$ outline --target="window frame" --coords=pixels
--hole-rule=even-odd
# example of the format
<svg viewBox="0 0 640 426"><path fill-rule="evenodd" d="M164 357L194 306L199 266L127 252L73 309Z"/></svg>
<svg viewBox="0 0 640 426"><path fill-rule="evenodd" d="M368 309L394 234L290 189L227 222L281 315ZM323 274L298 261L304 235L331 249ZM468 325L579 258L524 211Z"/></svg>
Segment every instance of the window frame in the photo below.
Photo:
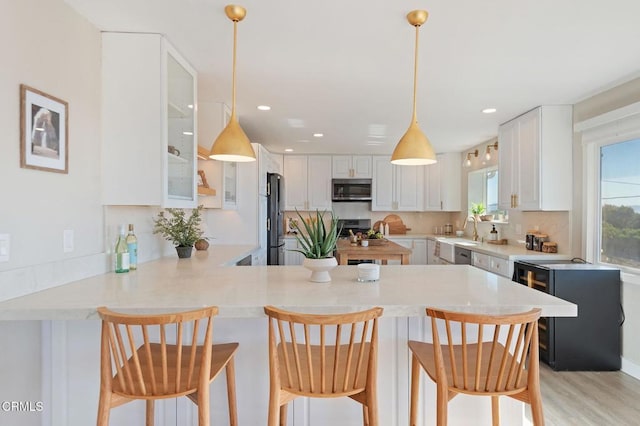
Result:
<svg viewBox="0 0 640 426"><path fill-rule="evenodd" d="M588 262L620 268L624 281L640 284L640 268L634 268L600 261L602 220L601 203L601 148L607 146L625 142L640 138L640 102L595 117L576 124L573 129L581 134L583 153L583 210L583 233L585 237L583 241L583 251Z"/></svg>

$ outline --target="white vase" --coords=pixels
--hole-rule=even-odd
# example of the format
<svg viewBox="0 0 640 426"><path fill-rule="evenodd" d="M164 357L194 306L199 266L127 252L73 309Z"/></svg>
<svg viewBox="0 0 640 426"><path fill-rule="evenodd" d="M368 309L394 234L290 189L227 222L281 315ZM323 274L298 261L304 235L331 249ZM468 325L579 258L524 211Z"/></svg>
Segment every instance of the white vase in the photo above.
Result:
<svg viewBox="0 0 640 426"><path fill-rule="evenodd" d="M308 269L312 271L310 281L315 282L331 282L331 277L329 271L337 266L337 261L335 257L328 258L315 259L307 258L303 259L303 266Z"/></svg>

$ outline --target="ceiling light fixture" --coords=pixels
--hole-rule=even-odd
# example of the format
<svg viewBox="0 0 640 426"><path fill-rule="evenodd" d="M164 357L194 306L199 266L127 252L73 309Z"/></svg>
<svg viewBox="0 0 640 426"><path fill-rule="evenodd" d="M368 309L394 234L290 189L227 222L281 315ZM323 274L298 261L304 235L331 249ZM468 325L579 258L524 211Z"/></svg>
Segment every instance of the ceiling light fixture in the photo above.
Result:
<svg viewBox="0 0 640 426"><path fill-rule="evenodd" d="M225 8L225 13L230 20L233 21L234 31L233 57L232 78L232 107L231 116L227 125L214 142L209 157L216 160L236 162L247 162L256 160L255 153L248 138L240 126L237 119L235 103L236 97L236 56L237 34L237 23L246 17L246 9L240 6L234 5L227 5Z"/></svg>
<svg viewBox="0 0 640 426"><path fill-rule="evenodd" d="M313 136L317 138L320 138L324 136L323 133L314 133Z"/></svg>
<svg viewBox="0 0 640 426"><path fill-rule="evenodd" d="M470 167L471 165L471 157L472 155L477 158L479 154L479 153L478 149L475 150L467 153L465 163L464 161L464 166L466 167Z"/></svg>
<svg viewBox="0 0 640 426"><path fill-rule="evenodd" d="M498 110L495 108L486 108L482 110L482 113L489 114L494 113Z"/></svg>
<svg viewBox="0 0 640 426"><path fill-rule="evenodd" d="M416 39L415 44L414 67L413 104L413 113L410 126L397 144L393 152L391 159L391 163L399 165L423 165L432 164L437 162L435 153L431 144L424 133L420 129L417 122L416 103L417 77L418 53L419 27L425 22L428 17L428 12L423 10L414 10L407 15L407 19L410 24L416 28Z"/></svg>
<svg viewBox="0 0 640 426"><path fill-rule="evenodd" d="M261 105L257 106L257 109L263 111L267 111L271 110L271 107L267 105Z"/></svg>
<svg viewBox="0 0 640 426"><path fill-rule="evenodd" d="M291 152L295 151L291 148L287 148L283 150L286 152Z"/></svg>
<svg viewBox="0 0 640 426"><path fill-rule="evenodd" d="M491 148L492 148L497 151L498 149L498 141L495 142L495 143L487 145L486 150L485 156L486 160L490 160L491 158L491 152L490 154Z"/></svg>

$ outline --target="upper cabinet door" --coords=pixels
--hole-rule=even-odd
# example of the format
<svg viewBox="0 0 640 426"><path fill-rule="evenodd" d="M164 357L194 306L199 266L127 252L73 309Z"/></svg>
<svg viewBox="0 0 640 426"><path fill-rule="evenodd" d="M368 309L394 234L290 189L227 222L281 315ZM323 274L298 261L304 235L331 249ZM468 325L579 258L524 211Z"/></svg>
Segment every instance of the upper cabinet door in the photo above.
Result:
<svg viewBox="0 0 640 426"><path fill-rule="evenodd" d="M394 167L390 162L390 156L373 156L373 163L372 197L371 208L372 211L389 211L394 210Z"/></svg>
<svg viewBox="0 0 640 426"><path fill-rule="evenodd" d="M331 156L325 155L310 155L308 158L308 183L307 187L308 205L308 210L328 210L332 208L331 185L331 180L332 160Z"/></svg>
<svg viewBox="0 0 640 426"><path fill-rule="evenodd" d="M516 209L526 211L563 211L570 210L572 206L572 106L541 106L500 126L499 131L500 148L499 153L499 204L501 209Z"/></svg>
<svg viewBox="0 0 640 426"><path fill-rule="evenodd" d="M352 156L352 162L353 178L372 178L372 156Z"/></svg>
<svg viewBox="0 0 640 426"><path fill-rule="evenodd" d="M402 211L422 211L424 208L423 195L424 197L424 167L420 166L394 166L395 170L395 210Z"/></svg>
<svg viewBox="0 0 640 426"><path fill-rule="evenodd" d="M169 44L162 36L154 34L116 33L103 32L102 37L102 185L103 203L109 205L146 205L189 208L197 206L196 155L197 139L195 110L197 81L195 71Z"/></svg>
<svg viewBox="0 0 640 426"><path fill-rule="evenodd" d="M334 155L332 158L332 177L337 179L360 178L372 178L372 156L353 155L355 156L347 155Z"/></svg>
<svg viewBox="0 0 640 426"><path fill-rule="evenodd" d="M308 200L307 185L308 175L307 156L301 155L285 155L283 166L284 170L285 196L285 210L308 210Z"/></svg>

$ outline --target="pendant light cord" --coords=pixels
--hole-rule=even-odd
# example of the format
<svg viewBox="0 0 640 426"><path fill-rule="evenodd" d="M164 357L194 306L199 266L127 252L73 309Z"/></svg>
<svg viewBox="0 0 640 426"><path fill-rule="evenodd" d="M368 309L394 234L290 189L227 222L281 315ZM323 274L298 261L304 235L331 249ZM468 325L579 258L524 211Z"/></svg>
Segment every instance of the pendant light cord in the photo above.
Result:
<svg viewBox="0 0 640 426"><path fill-rule="evenodd" d="M234 27L234 36L233 53L232 86L232 106L231 117L235 118L236 112L235 108L236 100L236 67L237 33L237 27L238 21L233 19Z"/></svg>
<svg viewBox="0 0 640 426"><path fill-rule="evenodd" d="M413 115L412 119L414 123L417 123L417 115L416 111L417 101L417 82L418 60L418 53L419 35L419 31L420 25L416 25L416 38L415 42L414 63L414 76L413 99Z"/></svg>

